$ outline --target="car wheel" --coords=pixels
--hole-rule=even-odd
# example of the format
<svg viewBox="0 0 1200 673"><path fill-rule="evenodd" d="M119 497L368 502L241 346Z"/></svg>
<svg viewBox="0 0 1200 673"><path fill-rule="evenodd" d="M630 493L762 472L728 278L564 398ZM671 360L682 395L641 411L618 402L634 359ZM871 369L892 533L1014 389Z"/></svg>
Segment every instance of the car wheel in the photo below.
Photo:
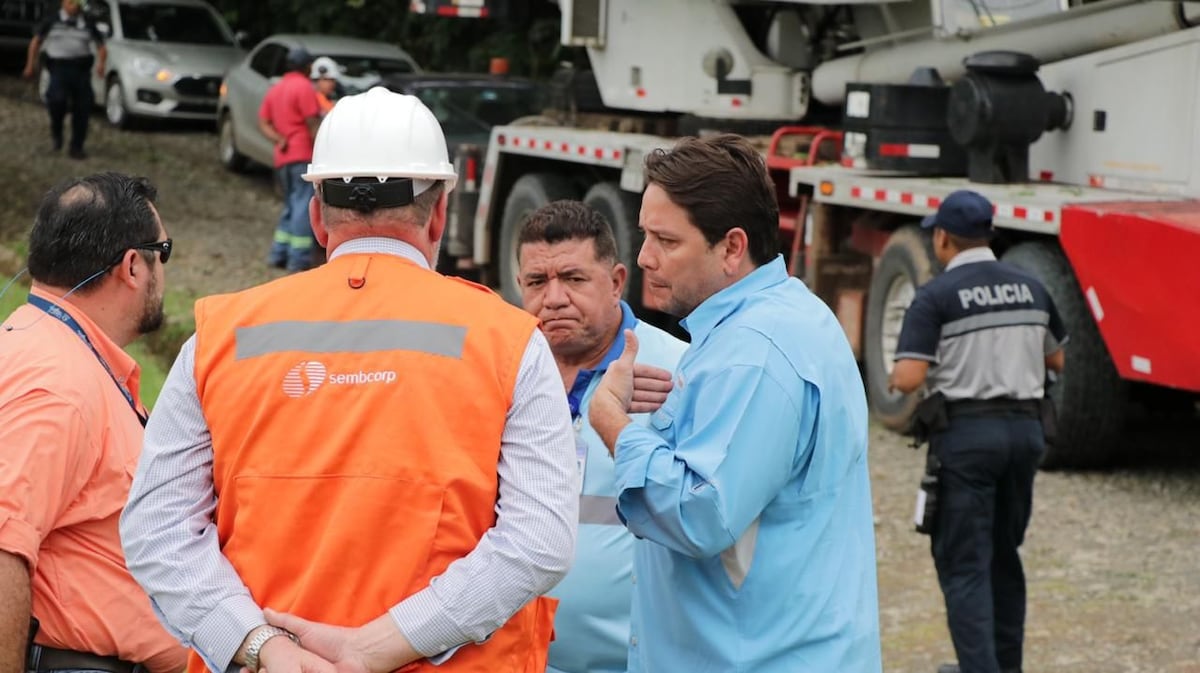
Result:
<svg viewBox="0 0 1200 673"><path fill-rule="evenodd" d="M219 127L218 146L220 163L227 169L234 172L243 172L247 166L247 157L237 151L234 124L230 114L226 113L220 118Z"/></svg>
<svg viewBox="0 0 1200 673"><path fill-rule="evenodd" d="M49 86L49 71L47 67L42 67L39 72L38 87L38 97L44 104L46 100L46 96Z"/></svg>
<svg viewBox="0 0 1200 673"><path fill-rule="evenodd" d="M111 125L118 128L125 129L130 127L131 117L126 108L122 84L118 78L114 77L109 81L105 98L105 112L106 118Z"/></svg>

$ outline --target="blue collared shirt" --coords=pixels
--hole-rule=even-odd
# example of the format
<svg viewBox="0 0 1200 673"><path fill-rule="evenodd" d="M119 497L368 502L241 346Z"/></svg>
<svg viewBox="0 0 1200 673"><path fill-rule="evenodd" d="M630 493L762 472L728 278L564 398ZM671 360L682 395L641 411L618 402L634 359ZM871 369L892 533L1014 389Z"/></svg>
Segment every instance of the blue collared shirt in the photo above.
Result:
<svg viewBox="0 0 1200 673"><path fill-rule="evenodd" d="M639 341L638 362L673 371L688 345L652 325L638 321L627 304L621 302L623 321L615 342L595 369L579 373L569 394L578 440L584 451L580 507L580 517L574 565L567 575L548 595L560 600L555 620L556 639L551 643L547 673L625 673L627 664L632 583L634 538L621 524L616 512L616 489L613 473L613 461L603 443L587 421L590 402L607 367L620 356L625 346L624 329L634 329ZM648 414L633 415L634 422L646 425L650 419Z"/></svg>
<svg viewBox="0 0 1200 673"><path fill-rule="evenodd" d="M829 308L787 272L780 257L704 301L683 323L693 340L679 365L673 391L647 428L631 423L617 438L615 469L619 508L628 528L637 536L629 667L632 673L667 671L783 673L799 672L878 673L881 669L873 521L867 462L867 408L861 376L842 329Z"/></svg>

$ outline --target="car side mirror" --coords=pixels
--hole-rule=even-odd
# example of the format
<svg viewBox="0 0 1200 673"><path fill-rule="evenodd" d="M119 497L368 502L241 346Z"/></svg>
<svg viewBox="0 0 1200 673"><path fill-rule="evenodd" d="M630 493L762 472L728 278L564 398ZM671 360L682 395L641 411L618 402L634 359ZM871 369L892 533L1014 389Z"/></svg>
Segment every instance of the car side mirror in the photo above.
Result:
<svg viewBox="0 0 1200 673"><path fill-rule="evenodd" d="M234 40L236 45L242 48L246 48L251 42L251 36L247 31L239 30L234 33Z"/></svg>

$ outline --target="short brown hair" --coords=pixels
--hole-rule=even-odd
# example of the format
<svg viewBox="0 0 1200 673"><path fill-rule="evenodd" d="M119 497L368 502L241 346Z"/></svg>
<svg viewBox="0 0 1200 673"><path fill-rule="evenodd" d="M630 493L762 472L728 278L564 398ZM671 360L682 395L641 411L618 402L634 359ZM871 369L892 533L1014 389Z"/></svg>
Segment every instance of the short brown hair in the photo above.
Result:
<svg viewBox="0 0 1200 673"><path fill-rule="evenodd" d="M757 267L772 261L779 253L779 215L774 186L767 172L764 159L746 139L733 134L722 134L706 138L687 137L681 140L670 150L657 149L646 158L645 171L647 183L656 185L663 189L673 203L687 212L692 224L700 230L710 246L718 242L733 228L742 228L747 234L749 256Z"/></svg>
<svg viewBox="0 0 1200 673"><path fill-rule="evenodd" d="M547 204L530 213L522 223L518 237L518 255L521 245L541 242L552 244L567 240L591 240L594 245L596 260L617 263L618 259L616 243L610 223L595 209L580 201L572 200L559 200Z"/></svg>

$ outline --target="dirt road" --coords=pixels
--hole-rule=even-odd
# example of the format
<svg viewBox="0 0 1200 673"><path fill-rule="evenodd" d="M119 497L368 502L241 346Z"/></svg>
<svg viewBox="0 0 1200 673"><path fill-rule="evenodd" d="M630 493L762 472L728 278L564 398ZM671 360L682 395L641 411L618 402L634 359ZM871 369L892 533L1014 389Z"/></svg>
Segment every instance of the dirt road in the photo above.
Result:
<svg viewBox="0 0 1200 673"><path fill-rule="evenodd" d="M1025 671L1067 673L1200 673L1200 436L1188 431L1167 434L1149 426L1133 430L1126 443L1130 457L1123 467L1107 473L1043 473L1038 476L1033 520L1024 550L1030 595ZM107 169L150 175L160 187L162 219L179 247L168 268L170 287L189 296L237 289L273 276L262 263L278 209L268 176L232 176L217 165L215 136L199 129L160 129L119 133L94 120L89 160L80 163L44 154L48 146L45 116L23 83L0 76L0 156L7 198L0 200L0 241L15 242L24 234L40 194L60 176ZM873 428L871 454L876 520L885 670L891 673L929 673L953 658L926 538L912 532L910 518L923 459L894 434Z"/></svg>
<svg viewBox="0 0 1200 673"><path fill-rule="evenodd" d="M158 209L177 249L167 269L169 288L190 297L235 290L273 277L263 263L279 211L269 172L259 172L245 177L226 172L217 164L216 136L202 125L178 126L153 125L135 132L121 132L106 126L101 109L94 112L86 148L90 158L79 162L51 152L47 116L36 100L33 84L0 73L0 162L4 177L4 198L0 200L0 242L11 243L25 236L42 193L63 177L111 169L150 177L159 189Z"/></svg>

